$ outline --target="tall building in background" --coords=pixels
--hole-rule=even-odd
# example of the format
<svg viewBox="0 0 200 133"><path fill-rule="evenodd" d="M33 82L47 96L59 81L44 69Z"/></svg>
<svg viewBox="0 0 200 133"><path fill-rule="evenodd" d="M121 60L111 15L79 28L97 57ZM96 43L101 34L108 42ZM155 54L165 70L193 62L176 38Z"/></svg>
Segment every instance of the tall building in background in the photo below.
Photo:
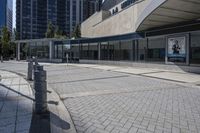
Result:
<svg viewBox="0 0 200 133"><path fill-rule="evenodd" d="M12 15L13 9L12 11L13 1L11 0L0 0L0 34L1 36L1 31L4 26L6 26L11 33L12 33Z"/></svg>
<svg viewBox="0 0 200 133"><path fill-rule="evenodd" d="M56 26L61 30L68 36L70 36L74 29L76 25L81 23L84 19L88 18L92 11L94 10L93 7L89 8L90 5L86 6L84 6L85 1L91 1L89 0L17 0L16 3L16 29L20 36L20 39L33 39L44 38L47 28L48 22L50 22ZM88 13L88 15L85 15L84 10L84 8L91 9L90 13ZM90 0L93 1L95 0Z"/></svg>
<svg viewBox="0 0 200 133"><path fill-rule="evenodd" d="M83 2L84 6L83 4L84 7L83 10L84 8L83 13L83 19L85 20L95 13L97 11L98 1L96 0L84 0L84 4Z"/></svg>

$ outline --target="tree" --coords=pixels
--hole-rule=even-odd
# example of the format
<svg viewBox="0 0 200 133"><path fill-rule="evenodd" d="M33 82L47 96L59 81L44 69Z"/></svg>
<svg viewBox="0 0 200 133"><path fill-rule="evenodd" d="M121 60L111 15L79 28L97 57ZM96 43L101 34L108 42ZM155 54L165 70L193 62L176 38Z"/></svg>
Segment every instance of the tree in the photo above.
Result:
<svg viewBox="0 0 200 133"><path fill-rule="evenodd" d="M54 36L55 38L59 38L62 37L62 32L57 25L56 27L55 25L55 31Z"/></svg>
<svg viewBox="0 0 200 133"><path fill-rule="evenodd" d="M55 32L54 37L60 39L67 39L67 36L66 36L64 31L62 30L57 26L55 26Z"/></svg>
<svg viewBox="0 0 200 133"><path fill-rule="evenodd" d="M81 38L81 31L79 23L77 26L76 24L76 28L75 26L72 36L72 37L76 39L77 38Z"/></svg>
<svg viewBox="0 0 200 133"><path fill-rule="evenodd" d="M46 34L45 33L46 38L54 38L54 29L55 29L53 24L51 24L53 23L49 21L48 24Z"/></svg>
<svg viewBox="0 0 200 133"><path fill-rule="evenodd" d="M2 31L1 44L1 61L3 61L3 58L8 58L9 57L10 49L9 51L10 45L10 39L11 41L10 37L10 33L7 28L8 27L3 27Z"/></svg>

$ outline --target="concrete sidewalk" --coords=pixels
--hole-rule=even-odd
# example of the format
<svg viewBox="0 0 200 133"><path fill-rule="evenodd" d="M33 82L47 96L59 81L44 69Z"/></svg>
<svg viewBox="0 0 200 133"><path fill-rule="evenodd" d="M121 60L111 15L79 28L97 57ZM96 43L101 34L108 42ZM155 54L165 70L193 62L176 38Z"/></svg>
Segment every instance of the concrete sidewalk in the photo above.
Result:
<svg viewBox="0 0 200 133"><path fill-rule="evenodd" d="M30 86L28 82L24 79L16 74L4 71L0 71L1 78L0 85L0 133L28 133L31 125L32 114L33 110L33 94Z"/></svg>
<svg viewBox="0 0 200 133"><path fill-rule="evenodd" d="M76 133L73 123L69 114L67 110L57 94L48 85L48 95L48 105L49 115L43 115L51 118L47 119L49 118L42 118L43 116L36 115L36 113L34 116L34 95L29 82L26 81L23 77L11 72L5 71L0 70L0 106L0 133L27 133L31 132L44 133L48 132L55 133ZM50 124L50 129L44 129L49 127L49 126L44 126ZM36 116L37 118L34 117Z"/></svg>
<svg viewBox="0 0 200 133"><path fill-rule="evenodd" d="M71 66L82 67L95 69L99 69L109 71L124 73L130 74L137 75L154 78L161 79L178 82L194 84L200 84L200 76L199 74L191 73L179 70L171 70L165 69L159 68L161 69L155 68L144 68L134 67L116 66L103 65L93 64L70 64Z"/></svg>

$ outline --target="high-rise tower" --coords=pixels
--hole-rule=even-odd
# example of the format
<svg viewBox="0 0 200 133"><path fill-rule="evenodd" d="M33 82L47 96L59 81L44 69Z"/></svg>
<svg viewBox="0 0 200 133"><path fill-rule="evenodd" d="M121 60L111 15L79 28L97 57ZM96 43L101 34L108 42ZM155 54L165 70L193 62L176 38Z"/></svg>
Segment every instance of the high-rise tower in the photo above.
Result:
<svg viewBox="0 0 200 133"><path fill-rule="evenodd" d="M16 3L16 29L20 36L20 39L33 39L44 38L47 29L47 25L49 21L54 25L58 27L61 30L68 36L70 36L73 31L74 27L78 24L79 24L84 20L83 13L84 8L83 4L85 0L17 0Z"/></svg>
<svg viewBox="0 0 200 133"><path fill-rule="evenodd" d="M11 0L0 0L0 33L1 35L1 31L4 26L6 26L11 33L12 31L12 15L13 9L12 11L13 1Z"/></svg>

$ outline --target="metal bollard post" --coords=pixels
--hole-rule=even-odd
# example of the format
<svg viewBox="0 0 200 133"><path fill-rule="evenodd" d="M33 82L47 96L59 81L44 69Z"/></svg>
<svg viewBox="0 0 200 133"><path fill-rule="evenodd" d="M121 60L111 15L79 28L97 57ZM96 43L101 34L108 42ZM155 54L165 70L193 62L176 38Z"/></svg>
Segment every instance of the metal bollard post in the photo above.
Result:
<svg viewBox="0 0 200 133"><path fill-rule="evenodd" d="M43 70L43 66L41 66L37 65L34 74L35 79L34 80L35 98L35 110L37 114L39 114L46 113L47 111L47 90L46 75L46 71Z"/></svg>
<svg viewBox="0 0 200 133"><path fill-rule="evenodd" d="M36 57L33 57L33 63L34 61L33 69L34 71L32 72L35 72L37 68L38 65L39 67L39 64ZM34 78L35 80L35 77Z"/></svg>
<svg viewBox="0 0 200 133"><path fill-rule="evenodd" d="M32 80L33 66L33 62L30 58L30 60L28 64L28 69L27 78L30 82Z"/></svg>
<svg viewBox="0 0 200 133"><path fill-rule="evenodd" d="M34 59L35 65L39 65L37 58L38 57L34 57Z"/></svg>

